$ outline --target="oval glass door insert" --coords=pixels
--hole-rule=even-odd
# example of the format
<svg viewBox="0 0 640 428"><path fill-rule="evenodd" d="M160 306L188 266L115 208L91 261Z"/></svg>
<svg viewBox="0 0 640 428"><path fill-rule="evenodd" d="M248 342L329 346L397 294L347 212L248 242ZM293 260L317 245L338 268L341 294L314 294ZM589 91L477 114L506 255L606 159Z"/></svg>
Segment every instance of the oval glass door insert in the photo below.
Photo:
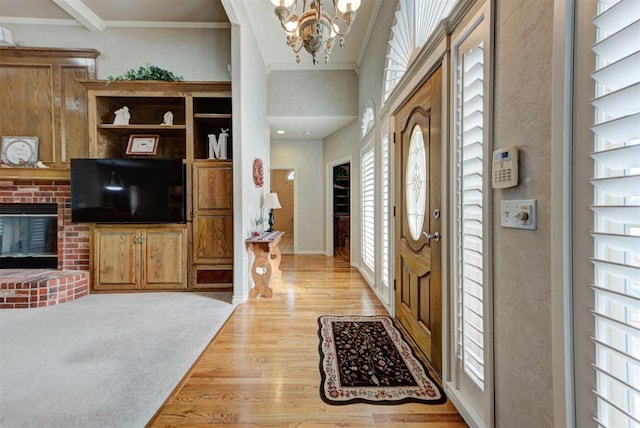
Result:
<svg viewBox="0 0 640 428"><path fill-rule="evenodd" d="M405 192L406 208L406 212L410 235L414 240L418 240L421 234L423 227L425 215L427 192L427 156L422 131L420 125L416 124L412 130L409 151L406 162Z"/></svg>

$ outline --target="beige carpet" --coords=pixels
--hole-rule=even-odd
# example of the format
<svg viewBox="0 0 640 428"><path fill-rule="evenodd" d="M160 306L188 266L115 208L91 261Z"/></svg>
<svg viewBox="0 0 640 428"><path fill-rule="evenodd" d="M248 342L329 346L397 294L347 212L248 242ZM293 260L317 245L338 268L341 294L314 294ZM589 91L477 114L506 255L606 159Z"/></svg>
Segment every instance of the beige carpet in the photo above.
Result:
<svg viewBox="0 0 640 428"><path fill-rule="evenodd" d="M76 301L47 308L0 310L0 426L4 428L24 427L144 427L234 310L225 293L130 293L90 295Z"/></svg>

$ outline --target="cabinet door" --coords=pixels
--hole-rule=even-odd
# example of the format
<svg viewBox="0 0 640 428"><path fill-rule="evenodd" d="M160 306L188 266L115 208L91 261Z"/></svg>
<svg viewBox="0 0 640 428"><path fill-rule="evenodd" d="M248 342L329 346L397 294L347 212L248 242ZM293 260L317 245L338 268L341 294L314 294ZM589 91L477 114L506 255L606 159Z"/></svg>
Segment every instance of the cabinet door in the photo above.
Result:
<svg viewBox="0 0 640 428"><path fill-rule="evenodd" d="M232 263L233 259L233 223L231 215L203 214L196 215L193 220L194 234L194 262L199 263Z"/></svg>
<svg viewBox="0 0 640 428"><path fill-rule="evenodd" d="M43 161L54 162L53 146L56 137L53 119L55 94L52 85L54 78L52 68L46 65L0 64L0 127L0 136L34 136L39 138L38 158Z"/></svg>
<svg viewBox="0 0 640 428"><path fill-rule="evenodd" d="M133 290L138 288L139 269L138 258L138 230L134 228L104 228L96 227L94 231L92 273L93 288L98 291L105 290Z"/></svg>
<svg viewBox="0 0 640 428"><path fill-rule="evenodd" d="M84 87L78 80L95 78L95 59L100 52L90 49L17 48L0 46L0 117L0 136L35 136L39 137L38 158L50 166L67 167L70 158L88 156L87 94Z"/></svg>
<svg viewBox="0 0 640 428"><path fill-rule="evenodd" d="M202 164L194 163L194 208L197 210L233 210L233 170L230 162L207 162Z"/></svg>
<svg viewBox="0 0 640 428"><path fill-rule="evenodd" d="M77 81L87 79L91 76L88 67L81 67L63 66L61 69L61 97L60 114L61 136L60 147L56 147L57 154L56 159L63 162L69 162L71 158L84 158L88 157L88 151L87 96L85 87Z"/></svg>
<svg viewBox="0 0 640 428"><path fill-rule="evenodd" d="M142 282L142 287L148 289L182 289L187 288L187 277L186 228L150 228L145 230L142 239L142 257L144 269L144 278Z"/></svg>

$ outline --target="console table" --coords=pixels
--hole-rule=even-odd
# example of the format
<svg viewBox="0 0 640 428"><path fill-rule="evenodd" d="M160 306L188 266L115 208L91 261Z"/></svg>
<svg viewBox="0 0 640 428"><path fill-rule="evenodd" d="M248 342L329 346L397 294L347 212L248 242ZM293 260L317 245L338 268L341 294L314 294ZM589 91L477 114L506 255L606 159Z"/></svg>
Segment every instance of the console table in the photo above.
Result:
<svg viewBox="0 0 640 428"><path fill-rule="evenodd" d="M254 298L260 295L271 299L273 292L269 285L273 277L280 274L279 266L281 261L281 252L279 248L279 243L284 232L280 231L273 232L266 232L261 235L247 239L245 243L251 248L254 255L254 259L251 270L254 286L250 291L249 297Z"/></svg>

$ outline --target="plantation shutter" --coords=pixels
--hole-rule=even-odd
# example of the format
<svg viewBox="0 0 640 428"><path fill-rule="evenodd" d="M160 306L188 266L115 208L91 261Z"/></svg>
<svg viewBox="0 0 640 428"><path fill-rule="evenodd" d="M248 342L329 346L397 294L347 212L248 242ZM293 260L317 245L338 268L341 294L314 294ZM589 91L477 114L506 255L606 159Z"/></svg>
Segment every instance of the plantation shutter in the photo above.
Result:
<svg viewBox="0 0 640 428"><path fill-rule="evenodd" d="M381 142L381 182L382 228L382 284L385 291L389 286L389 279L390 251L389 253L390 239L389 207L390 199L389 178L390 171L389 158L389 132L388 127L384 127Z"/></svg>
<svg viewBox="0 0 640 428"><path fill-rule="evenodd" d="M363 151L361 159L361 181L362 237L362 258L364 265L373 273L375 271L375 186L374 147L371 145Z"/></svg>
<svg viewBox="0 0 640 428"><path fill-rule="evenodd" d="M596 374L597 424L603 427L630 427L640 425L640 8L637 0L608 1L598 2L598 16L593 20L597 28L597 42L593 48L596 55L596 71L591 75L596 84L596 97L592 103L596 110L595 123L592 128L594 134L594 174L591 182L594 187L594 228L592 234L594 241L594 282L591 286L594 292L595 333L593 340L596 352L593 364Z"/></svg>
<svg viewBox="0 0 640 428"><path fill-rule="evenodd" d="M483 51L483 43L479 43L469 51L463 54L457 69L456 96L457 137L456 166L456 238L457 244L456 277L456 295L457 355L464 371L480 389L484 389L484 304L483 293L484 283L483 234L483 179L484 175L483 160L483 82L484 78Z"/></svg>

